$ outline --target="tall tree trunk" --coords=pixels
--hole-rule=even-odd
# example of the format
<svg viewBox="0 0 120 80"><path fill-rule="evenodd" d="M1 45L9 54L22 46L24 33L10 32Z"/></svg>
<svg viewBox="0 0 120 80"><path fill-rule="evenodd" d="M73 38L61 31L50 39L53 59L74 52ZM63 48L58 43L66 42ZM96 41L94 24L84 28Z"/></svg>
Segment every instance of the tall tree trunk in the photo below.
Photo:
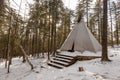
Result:
<svg viewBox="0 0 120 80"><path fill-rule="evenodd" d="M66 32L67 33L66 31L68 29L65 27L67 27L66 23L67 25L66 21L67 23L66 17L67 19L67 15L65 14L64 20L63 33L64 33L63 37L63 41L61 42L64 42L67 36Z"/></svg>
<svg viewBox="0 0 120 80"><path fill-rule="evenodd" d="M37 54L37 47L38 41L37 43L38 39L38 35L37 26L36 25L35 34L36 32L35 37L35 47L34 45L35 49L35 54ZM35 24L37 25L39 23Z"/></svg>
<svg viewBox="0 0 120 80"><path fill-rule="evenodd" d="M98 0L99 5L98 6L98 39L101 44L101 26L100 22L101 12L101 0Z"/></svg>
<svg viewBox="0 0 120 80"><path fill-rule="evenodd" d="M54 13L54 49L53 56L55 56L56 52L57 47L56 49L57 46L56 45L56 30L57 18L57 11L56 11ZM58 10L57 9L57 0L55 0L54 5L55 3L55 8L54 6L55 10Z"/></svg>
<svg viewBox="0 0 120 80"><path fill-rule="evenodd" d="M118 25L117 21L118 23L117 19L118 21L117 17L117 13L116 4L115 5L115 14L116 26L116 44L119 45L119 37L118 33L119 35L118 29Z"/></svg>
<svg viewBox="0 0 120 80"><path fill-rule="evenodd" d="M13 10L9 9L10 13L9 20L9 27L8 34L9 32L8 37L8 48L7 53L6 66L7 64L7 59L8 61L8 69L7 71L9 74L10 70L10 65L11 59L10 61L11 57L10 59L11 46L11 21L12 17L11 19L12 11Z"/></svg>
<svg viewBox="0 0 120 80"><path fill-rule="evenodd" d="M8 61L8 71L7 71L9 74L10 70L10 33L9 35L8 44L7 57L5 66L7 66L7 59Z"/></svg>
<svg viewBox="0 0 120 80"><path fill-rule="evenodd" d="M113 44L114 46L113 37L113 28L112 23L113 23L112 19L112 15L110 5L111 7L110 2L110 0L109 1L109 9L110 13L109 11L110 15L110 20L111 24L110 22L111 28L111 46L114 47Z"/></svg>
<svg viewBox="0 0 120 80"><path fill-rule="evenodd" d="M35 51L34 45L35 47L35 35L33 33L32 40L32 56L36 55L35 54L35 52L34 49Z"/></svg>
<svg viewBox="0 0 120 80"><path fill-rule="evenodd" d="M49 27L48 40L48 60L50 60L50 30L51 24L50 21L51 23L50 18L51 20L50 16L50 12L51 12L49 7L49 26L47 27ZM49 5L50 7L50 3L49 1Z"/></svg>
<svg viewBox="0 0 120 80"><path fill-rule="evenodd" d="M89 27L88 16L88 0L86 2L86 6L87 18L87 27ZM91 30L92 32L92 27Z"/></svg>
<svg viewBox="0 0 120 80"><path fill-rule="evenodd" d="M43 33L42 45L42 57L44 57L45 47L44 49L45 45L45 33Z"/></svg>
<svg viewBox="0 0 120 80"><path fill-rule="evenodd" d="M10 31L11 28L9 28L8 33L7 46L6 55L5 68L7 68L7 64L9 51L10 39L10 33L11 29Z"/></svg>
<svg viewBox="0 0 120 80"><path fill-rule="evenodd" d="M54 18L52 18L52 22L51 29L51 34L50 38L51 36L50 48L50 54L52 54L53 50L53 42L54 34L53 36L54 32Z"/></svg>
<svg viewBox="0 0 120 80"><path fill-rule="evenodd" d="M102 61L109 61L108 57L107 44L107 25L108 27L107 22L107 0L103 0L103 24L102 28L103 26L102 31L103 31L102 34L103 32L102 37Z"/></svg>
<svg viewBox="0 0 120 80"><path fill-rule="evenodd" d="M42 51L41 46L42 42L41 41L41 31L39 27L39 40L38 49L40 50L38 50L41 55L41 49ZM41 25L41 20L40 22L40 27Z"/></svg>

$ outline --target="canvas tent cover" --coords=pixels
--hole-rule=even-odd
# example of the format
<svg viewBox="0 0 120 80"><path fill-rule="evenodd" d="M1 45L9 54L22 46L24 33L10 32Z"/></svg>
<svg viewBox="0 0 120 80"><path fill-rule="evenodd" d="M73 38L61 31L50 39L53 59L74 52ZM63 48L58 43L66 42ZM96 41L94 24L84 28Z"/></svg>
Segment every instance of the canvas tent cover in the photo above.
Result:
<svg viewBox="0 0 120 80"><path fill-rule="evenodd" d="M84 21L82 19L82 21L76 24L73 29L69 34L67 38L64 42L60 49L60 50L64 51L71 50L74 44L74 50L77 51L83 52L86 51L96 52L101 50L102 48L100 44L95 38L88 28L87 27Z"/></svg>

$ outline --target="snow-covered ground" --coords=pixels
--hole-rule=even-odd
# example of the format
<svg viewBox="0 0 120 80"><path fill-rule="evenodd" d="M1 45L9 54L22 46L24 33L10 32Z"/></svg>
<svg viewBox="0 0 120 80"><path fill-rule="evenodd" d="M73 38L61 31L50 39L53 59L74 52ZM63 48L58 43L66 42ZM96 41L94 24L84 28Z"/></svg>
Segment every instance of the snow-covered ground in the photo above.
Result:
<svg viewBox="0 0 120 80"><path fill-rule="evenodd" d="M22 63L22 59L20 58L14 58L10 69L10 73L8 75L7 73L7 69L4 68L4 62L0 63L0 80L120 80L120 48L116 47L118 48L110 48L108 49L109 57L112 61L110 62L101 62L101 59L95 59L87 61L78 61L73 65L72 66L61 69L57 69L49 66L46 64L47 60L42 58L38 59L32 58L29 60L34 64L35 68L31 72L30 67L27 63ZM82 55L84 54L87 55L89 54L94 55L93 53L85 51ZM83 67L85 71L79 72L79 67ZM79 52L75 52L74 54L79 54ZM100 55L100 51L99 53L95 54L96 55ZM69 54L66 52L65 52L65 53ZM70 54L73 55L73 53Z"/></svg>

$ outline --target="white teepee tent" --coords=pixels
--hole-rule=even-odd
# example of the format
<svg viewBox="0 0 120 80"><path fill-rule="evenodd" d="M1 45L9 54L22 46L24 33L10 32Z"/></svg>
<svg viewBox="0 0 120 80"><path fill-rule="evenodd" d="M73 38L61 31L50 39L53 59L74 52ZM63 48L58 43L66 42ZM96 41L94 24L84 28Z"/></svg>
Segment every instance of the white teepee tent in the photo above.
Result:
<svg viewBox="0 0 120 80"><path fill-rule="evenodd" d="M75 25L73 29L70 33L65 41L61 47L60 50L65 51L71 50L83 52L86 51L96 52L101 50L102 48L98 41L97 41L93 35L90 31L85 24L85 22L83 21L81 21Z"/></svg>

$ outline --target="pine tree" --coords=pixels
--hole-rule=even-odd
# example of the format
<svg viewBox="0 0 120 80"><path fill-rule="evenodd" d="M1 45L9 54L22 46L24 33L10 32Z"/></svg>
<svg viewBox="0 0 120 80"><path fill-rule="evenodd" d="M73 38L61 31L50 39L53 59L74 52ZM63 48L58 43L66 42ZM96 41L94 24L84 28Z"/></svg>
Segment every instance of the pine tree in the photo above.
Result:
<svg viewBox="0 0 120 80"><path fill-rule="evenodd" d="M108 58L107 44L107 25L108 27L107 22L107 0L103 0L103 20L102 33L103 33L102 36L102 59L100 60L105 61L110 61Z"/></svg>

